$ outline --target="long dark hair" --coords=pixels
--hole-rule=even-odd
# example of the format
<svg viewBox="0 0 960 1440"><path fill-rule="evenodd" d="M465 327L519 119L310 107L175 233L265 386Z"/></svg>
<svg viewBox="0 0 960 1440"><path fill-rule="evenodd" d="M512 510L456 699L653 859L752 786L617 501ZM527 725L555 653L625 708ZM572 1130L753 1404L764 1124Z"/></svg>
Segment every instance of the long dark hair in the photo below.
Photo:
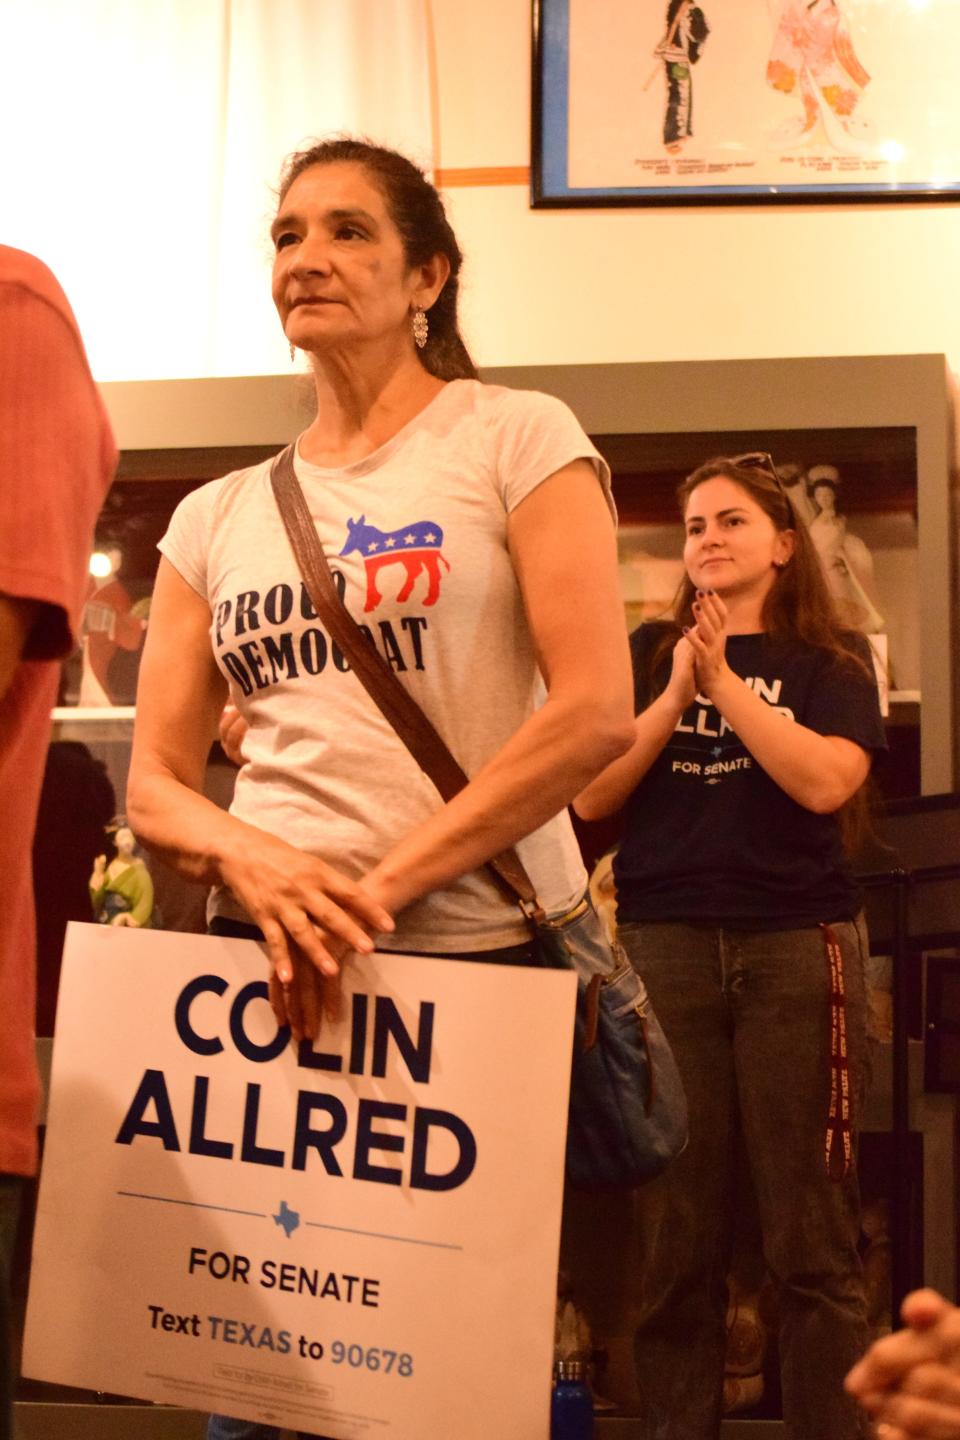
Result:
<svg viewBox="0 0 960 1440"><path fill-rule="evenodd" d="M828 651L837 663L862 678L873 678L860 654L854 651L851 632L843 626L828 588L817 552L803 519L798 515L770 457L757 454L746 457L718 457L699 466L676 490L681 513L684 517L693 491L703 482L720 477L734 481L768 516L778 532L792 531L794 538L793 552L788 562L779 569L762 605L761 621L764 634L775 643L806 645ZM652 694L666 683L663 663L685 628L695 624L692 606L697 589L685 572L674 601L672 620L650 657L647 679ZM869 779L838 812L843 844L847 853L855 853L871 831Z"/></svg>
<svg viewBox="0 0 960 1440"><path fill-rule="evenodd" d="M477 378L478 373L459 331L458 312L459 278L463 257L439 194L415 164L397 152L365 140L349 137L336 137L319 142L288 157L281 175L278 203L282 203L291 185L306 169L323 164L350 163L362 166L381 192L391 218L401 236L408 268L426 264L437 254L445 255L451 271L438 298L428 312L429 336L425 347L416 354L430 374L444 380Z"/></svg>
<svg viewBox="0 0 960 1440"><path fill-rule="evenodd" d="M747 465L721 455L700 466L681 484L675 494L684 517L693 491L706 480L732 480L768 515L776 530L793 532L793 555L777 572L764 600L760 618L764 633L775 641L791 641L828 650L840 660L852 660L862 670L862 659L852 651L848 632L843 626L825 581L819 555L804 522L797 514L770 460L770 469L756 464ZM694 625L694 600L698 590L686 572L675 595L672 631L659 651L671 646L685 625Z"/></svg>
<svg viewBox="0 0 960 1440"><path fill-rule="evenodd" d="M700 466L678 487L677 496L681 512L685 516L691 494L702 482L720 477L732 480L765 512L778 532L792 531L794 537L793 556L778 571L763 603L762 628L771 639L799 642L827 649L839 658L851 656L849 633L844 630L825 580L822 565L805 523L798 515L770 460L769 467L738 463L738 459L719 457ZM693 625L694 585L685 573L675 600L674 614L678 627Z"/></svg>

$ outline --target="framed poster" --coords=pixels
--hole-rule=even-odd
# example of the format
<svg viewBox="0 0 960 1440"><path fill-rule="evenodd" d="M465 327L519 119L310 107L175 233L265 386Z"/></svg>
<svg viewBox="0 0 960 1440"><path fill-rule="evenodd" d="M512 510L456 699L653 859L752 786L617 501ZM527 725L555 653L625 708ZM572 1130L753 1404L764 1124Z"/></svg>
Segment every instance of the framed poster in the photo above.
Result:
<svg viewBox="0 0 960 1440"><path fill-rule="evenodd" d="M723 0L534 0L532 204L537 207L744 203L960 198L960 170L955 143L960 117L953 58L960 35L960 7L952 0Z"/></svg>

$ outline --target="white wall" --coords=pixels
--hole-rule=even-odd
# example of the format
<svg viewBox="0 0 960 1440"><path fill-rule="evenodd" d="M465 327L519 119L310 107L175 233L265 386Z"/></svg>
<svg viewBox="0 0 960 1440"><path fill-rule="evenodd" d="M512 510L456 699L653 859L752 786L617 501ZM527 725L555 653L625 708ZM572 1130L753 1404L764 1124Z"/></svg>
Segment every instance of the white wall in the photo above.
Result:
<svg viewBox="0 0 960 1440"><path fill-rule="evenodd" d="M531 211L525 186L448 189L449 210L467 257L464 318L466 336L480 365L941 352L960 370L960 203ZM531 0L432 0L438 68L440 168L529 165Z"/></svg>
<svg viewBox="0 0 960 1440"><path fill-rule="evenodd" d="M4 50L10 57L0 89L0 132L3 154L0 190L0 240L35 254L55 271L76 313L94 374L103 381L290 373L289 352L270 297L270 223L276 208L275 189L284 157L318 134L349 130L384 138L429 165L433 123L425 0L174 0L118 5L115 0L0 0Z"/></svg>

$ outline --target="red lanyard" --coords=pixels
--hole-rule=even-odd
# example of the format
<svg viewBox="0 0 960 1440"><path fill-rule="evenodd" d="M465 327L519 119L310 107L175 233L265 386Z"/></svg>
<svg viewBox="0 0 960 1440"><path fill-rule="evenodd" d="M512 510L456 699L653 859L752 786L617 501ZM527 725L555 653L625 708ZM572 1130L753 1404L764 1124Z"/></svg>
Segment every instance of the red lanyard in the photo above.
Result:
<svg viewBox="0 0 960 1440"><path fill-rule="evenodd" d="M825 1140L825 1157L828 1172L832 1180L841 1181L848 1173L852 1163L853 1148L852 1139L850 1082L843 960L841 948L832 929L825 924L821 926L830 972L830 1027L831 1031L830 1060L831 1089Z"/></svg>

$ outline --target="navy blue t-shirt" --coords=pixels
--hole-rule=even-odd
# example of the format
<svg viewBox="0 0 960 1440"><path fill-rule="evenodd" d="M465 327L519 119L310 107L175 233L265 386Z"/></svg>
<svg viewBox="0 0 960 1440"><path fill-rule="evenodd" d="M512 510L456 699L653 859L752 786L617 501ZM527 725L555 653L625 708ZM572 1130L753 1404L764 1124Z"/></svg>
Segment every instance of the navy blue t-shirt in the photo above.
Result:
<svg viewBox="0 0 960 1440"><path fill-rule="evenodd" d="M763 770L707 698L699 696L685 712L662 753L626 803L624 836L614 865L620 921L699 921L749 929L787 929L854 918L861 903L843 852L837 816L816 814L794 801ZM817 733L844 737L873 752L886 746L869 649L864 637L851 635L847 642L863 659L863 667L818 648L752 634L728 637L725 650L729 666L768 704ZM669 627L656 621L642 626L631 636L637 714L647 706L668 677L671 658L668 650L652 687L647 679L649 658Z"/></svg>

